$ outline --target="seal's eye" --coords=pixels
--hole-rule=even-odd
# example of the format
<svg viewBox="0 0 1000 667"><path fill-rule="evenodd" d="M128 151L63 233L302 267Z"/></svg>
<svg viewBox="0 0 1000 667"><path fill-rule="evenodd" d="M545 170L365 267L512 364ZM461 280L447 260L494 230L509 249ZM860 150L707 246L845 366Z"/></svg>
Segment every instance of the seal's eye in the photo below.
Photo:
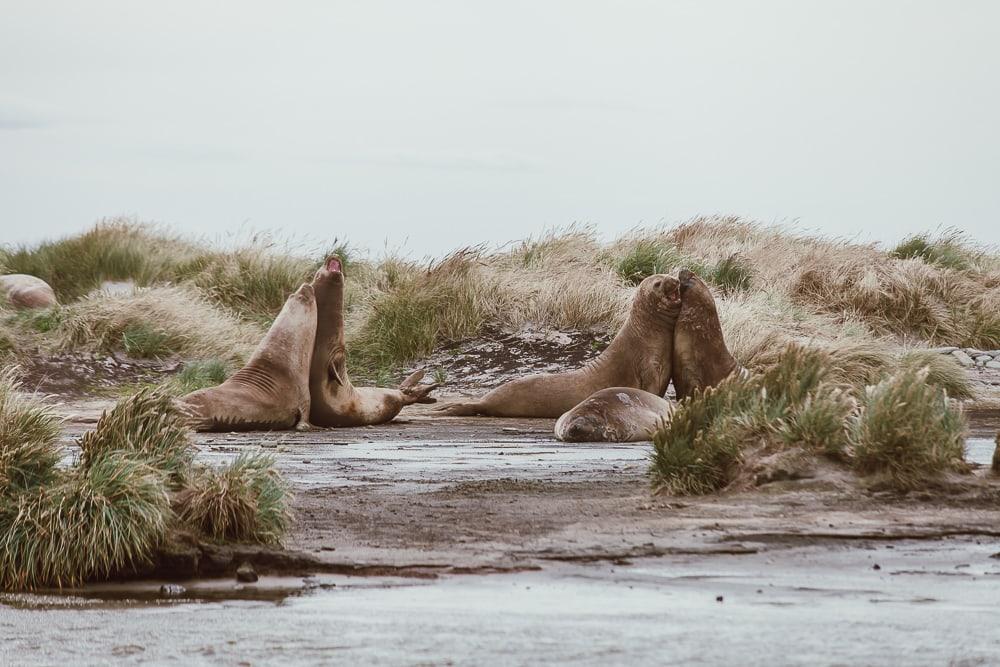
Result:
<svg viewBox="0 0 1000 667"><path fill-rule="evenodd" d="M660 280L656 280L655 282L654 280L653 287L657 289L659 289L660 288L662 283Z"/></svg>

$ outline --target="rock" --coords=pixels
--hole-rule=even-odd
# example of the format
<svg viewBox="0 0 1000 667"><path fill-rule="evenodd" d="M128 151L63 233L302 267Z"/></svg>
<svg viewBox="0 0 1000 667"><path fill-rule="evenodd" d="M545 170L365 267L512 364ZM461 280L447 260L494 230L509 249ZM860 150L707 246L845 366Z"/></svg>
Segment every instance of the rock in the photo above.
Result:
<svg viewBox="0 0 1000 667"><path fill-rule="evenodd" d="M986 368L1000 370L1000 362L996 361L989 361L984 364L985 369Z"/></svg>
<svg viewBox="0 0 1000 667"><path fill-rule="evenodd" d="M256 582L258 580L258 576L252 565L248 562L244 562L236 569L236 577L238 581L248 583Z"/></svg>
<svg viewBox="0 0 1000 667"><path fill-rule="evenodd" d="M956 350L951 353L962 366L967 367L972 367L976 364L971 357L962 350Z"/></svg>
<svg viewBox="0 0 1000 667"><path fill-rule="evenodd" d="M986 353L975 348L965 348L964 351L965 353L974 358L985 354Z"/></svg>
<svg viewBox="0 0 1000 667"><path fill-rule="evenodd" d="M1000 356L1000 350L986 350L985 353L995 358Z"/></svg>
<svg viewBox="0 0 1000 667"><path fill-rule="evenodd" d="M984 354L975 356L974 358L977 363L984 363L994 360L991 356Z"/></svg>
<svg viewBox="0 0 1000 667"><path fill-rule="evenodd" d="M167 597L176 597L185 593L186 591L185 587L177 584L165 584L160 586L160 594Z"/></svg>
<svg viewBox="0 0 1000 667"><path fill-rule="evenodd" d="M952 347L945 347L931 348L930 351L941 354L950 354L958 350L958 347L950 346Z"/></svg>

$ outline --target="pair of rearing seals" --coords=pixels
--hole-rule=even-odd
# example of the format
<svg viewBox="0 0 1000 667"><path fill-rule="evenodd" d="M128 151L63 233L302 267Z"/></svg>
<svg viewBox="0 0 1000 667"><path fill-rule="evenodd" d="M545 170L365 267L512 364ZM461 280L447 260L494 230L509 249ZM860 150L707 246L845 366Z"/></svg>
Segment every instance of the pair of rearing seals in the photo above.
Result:
<svg viewBox="0 0 1000 667"><path fill-rule="evenodd" d="M436 409L442 414L455 416L538 417L557 418L598 390L618 386L642 389L658 396L666 391L672 372L671 364L674 326L682 304L678 279L672 276L657 274L646 278L640 283L625 324L602 354L579 369L556 374L537 374L513 380L494 389L479 400L449 404Z"/></svg>
<svg viewBox="0 0 1000 667"><path fill-rule="evenodd" d="M246 365L219 386L195 391L179 399L192 416L192 425L200 431L306 429L311 426L335 427L377 424L389 421L406 405L417 402L435 402L428 395L437 385L418 385L422 371L412 374L396 389L354 388L347 374L343 314L344 279L341 260L330 256L316 273L311 283L305 283L290 297Z"/></svg>
<svg viewBox="0 0 1000 667"><path fill-rule="evenodd" d="M706 283L689 269L681 269L678 274L681 294L681 306L674 330L671 355L672 381L679 401L704 388L714 386L734 372L745 372L726 347L715 301ZM660 396L632 387L612 387L595 393L560 417L555 426L556 438L569 442L628 442L648 440L670 415L674 405Z"/></svg>

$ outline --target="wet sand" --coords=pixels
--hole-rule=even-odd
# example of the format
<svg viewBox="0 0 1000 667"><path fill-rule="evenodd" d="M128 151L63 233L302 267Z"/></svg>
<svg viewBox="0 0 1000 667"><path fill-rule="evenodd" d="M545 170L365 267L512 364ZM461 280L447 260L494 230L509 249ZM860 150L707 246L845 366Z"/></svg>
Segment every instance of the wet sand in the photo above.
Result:
<svg viewBox="0 0 1000 667"><path fill-rule="evenodd" d="M424 408L384 427L276 434L199 434L200 458L221 462L251 448L272 452L295 492L296 526L287 544L343 571L392 573L382 577L321 574L307 579L268 579L237 591L235 581L185 582L189 590L182 598L161 599L155 586L89 587L79 597L11 596L0 598L0 664L100 663L112 659L135 662L318 664L333 661L398 664L496 661L512 664L562 663L923 664L1000 662L1000 634L993 632L996 600L1000 599L1000 486L982 471L936 491L900 496L863 490L849 474L822 466L808 479L768 483L750 491L684 499L652 496L647 478L649 445L567 445L551 439L552 420L434 419ZM75 406L81 420L67 423L67 441L90 425L93 409ZM989 451L986 424L974 455Z"/></svg>

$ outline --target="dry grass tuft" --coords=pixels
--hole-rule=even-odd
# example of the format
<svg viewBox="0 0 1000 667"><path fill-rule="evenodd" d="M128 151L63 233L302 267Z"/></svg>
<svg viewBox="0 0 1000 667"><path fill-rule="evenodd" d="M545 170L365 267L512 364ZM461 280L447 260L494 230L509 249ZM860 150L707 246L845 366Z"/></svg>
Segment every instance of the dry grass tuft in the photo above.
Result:
<svg viewBox="0 0 1000 667"><path fill-rule="evenodd" d="M894 488L904 490L923 485L939 476L943 471L962 469L964 458L965 423L961 412L950 404L944 390L927 383L928 369L911 368L897 373L868 389L861 400L861 411L851 422L851 440L854 447L854 465L861 473L881 476Z"/></svg>
<svg viewBox="0 0 1000 667"><path fill-rule="evenodd" d="M182 521L216 540L230 540L266 543L278 543L292 519L288 507L288 488L273 467L273 459L267 456L242 454L227 466L217 470L202 469L177 496L174 504L178 515Z"/></svg>
<svg viewBox="0 0 1000 667"><path fill-rule="evenodd" d="M77 468L61 477L54 483L16 496L0 498L0 589L14 589L74 585L128 570L147 561L163 538L171 514L168 499L159 472L144 463L118 452L99 457L86 468Z"/></svg>
<svg viewBox="0 0 1000 667"><path fill-rule="evenodd" d="M132 295L95 294L63 308L61 320L56 330L60 345L68 349L123 350L137 357L156 357L174 354L192 358L215 357L238 363L246 359L264 334L261 328L241 321L229 313L210 304L188 288L172 287L156 287L138 290Z"/></svg>
<svg viewBox="0 0 1000 667"><path fill-rule="evenodd" d="M0 372L0 496L21 492L51 481L56 475L55 467L60 457L60 449L57 443L60 432L60 420L39 398L21 393L21 387L18 381L18 371L14 366Z"/></svg>
<svg viewBox="0 0 1000 667"><path fill-rule="evenodd" d="M903 363L901 369L887 376L891 369L859 348L826 349L790 344L761 372L747 379L731 377L713 389L685 399L677 407L670 422L654 435L654 455L650 472L656 489L673 494L704 494L724 488L738 477L741 463L751 451L755 456L793 449L852 463L861 474L883 477L891 487L902 490L928 483L944 470L960 468L963 456L964 422L960 412L949 403L945 387L954 380L937 377L931 366L920 365L927 355L914 355ZM862 388L849 381L851 368L868 369L870 364L880 364L884 374L874 385ZM948 377L954 370L947 367L942 374Z"/></svg>
<svg viewBox="0 0 1000 667"><path fill-rule="evenodd" d="M111 410L103 413L93 430L83 435L79 442L82 452L81 465L85 468L113 453L120 453L145 462L168 475L174 484L179 483L190 468L194 453L190 441L186 417L172 397L162 391L146 388L127 398L119 401Z"/></svg>

